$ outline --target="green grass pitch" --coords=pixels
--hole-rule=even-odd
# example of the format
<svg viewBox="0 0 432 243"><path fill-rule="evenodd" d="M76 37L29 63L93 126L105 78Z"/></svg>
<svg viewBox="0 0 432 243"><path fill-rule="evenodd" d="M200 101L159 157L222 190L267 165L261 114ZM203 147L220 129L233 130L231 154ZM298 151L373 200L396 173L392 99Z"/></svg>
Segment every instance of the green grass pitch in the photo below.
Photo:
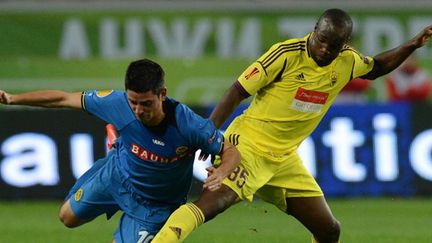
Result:
<svg viewBox="0 0 432 243"><path fill-rule="evenodd" d="M432 242L431 220L432 210L432 198L402 199L378 198L376 199L332 199L328 201L334 213L341 222L342 228L341 242L357 243L372 242L388 243L423 242ZM68 229L58 221L57 213L61 202L54 201L28 201L10 202L2 201L0 205L0 242L26 243L31 242L51 243L83 242L111 242L119 217L118 213L112 220L107 221L103 216L88 224L75 229ZM217 243L234 242L238 243L247 242L310 242L310 234L296 220L281 213L274 206L258 201L251 203L240 203L219 216L214 220L204 225L192 234L185 242L190 243L198 242Z"/></svg>

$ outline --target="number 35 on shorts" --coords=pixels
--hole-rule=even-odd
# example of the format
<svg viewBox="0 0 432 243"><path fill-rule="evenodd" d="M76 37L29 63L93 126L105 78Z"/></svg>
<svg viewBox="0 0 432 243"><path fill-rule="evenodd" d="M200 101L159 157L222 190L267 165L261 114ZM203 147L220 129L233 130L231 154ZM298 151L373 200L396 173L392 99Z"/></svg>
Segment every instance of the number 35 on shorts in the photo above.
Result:
<svg viewBox="0 0 432 243"><path fill-rule="evenodd" d="M240 165L235 168L235 170L226 178L233 182L235 183L235 184L238 188L242 188L246 182L249 175L248 171Z"/></svg>

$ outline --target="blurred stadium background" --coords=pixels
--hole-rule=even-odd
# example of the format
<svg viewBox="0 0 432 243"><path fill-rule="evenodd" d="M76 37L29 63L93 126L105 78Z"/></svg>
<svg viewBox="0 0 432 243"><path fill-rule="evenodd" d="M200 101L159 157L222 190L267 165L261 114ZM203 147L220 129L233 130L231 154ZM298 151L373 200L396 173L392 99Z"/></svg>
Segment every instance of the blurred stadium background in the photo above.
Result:
<svg viewBox="0 0 432 243"><path fill-rule="evenodd" d="M353 45L364 54L372 55L393 47L409 39L426 26L432 24L432 1L415 0L407 1L392 0L266 1L227 0L125 1L104 0L96 1L10 1L0 0L0 88L13 93L37 89L59 89L71 91L80 91L88 89L123 89L123 76L128 63L133 59L145 57L158 61L165 69L169 95L190 105L203 116L207 116L224 91L253 60L274 43L290 37L300 37L312 30L317 18L324 9L335 7L343 8L351 14L355 22ZM343 103L333 106L317 130L299 149L305 162L324 190L335 214L343 222L342 242L432 242L432 132L431 127L432 121L430 100L418 103L390 103L383 79L378 79L367 92L367 102L360 104ZM36 109L0 106L0 233L0 242L110 242L117 220L106 221L102 217L82 228L70 230L62 226L57 218L57 211L63 197L76 178L88 168L94 159L105 154L104 124L89 115L77 111ZM259 201L252 204L241 203L191 235L187 242L310 242L310 237L304 228L291 218L285 217L274 208ZM416 52L420 63L427 73L432 74L432 43ZM198 196L203 163L195 167L196 180L192 186L191 198ZM247 107L247 102L236 113Z"/></svg>

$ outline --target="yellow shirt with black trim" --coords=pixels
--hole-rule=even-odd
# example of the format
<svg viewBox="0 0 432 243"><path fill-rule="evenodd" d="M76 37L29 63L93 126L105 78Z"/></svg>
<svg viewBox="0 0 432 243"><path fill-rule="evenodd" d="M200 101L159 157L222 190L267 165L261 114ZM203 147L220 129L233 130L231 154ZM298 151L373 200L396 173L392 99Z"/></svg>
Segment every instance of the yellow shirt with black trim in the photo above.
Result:
<svg viewBox="0 0 432 243"><path fill-rule="evenodd" d="M327 111L337 95L348 82L354 78L362 76L372 70L374 63L373 58L362 55L348 45L344 46L335 60L329 65L322 67L318 66L309 53L307 46L308 41L313 32L303 38L291 39L275 44L263 55L243 72L238 81L247 92L254 97L249 107L237 120L242 125L233 125L229 132L235 134L240 134L240 140L245 140L260 150L275 155L284 155L296 149L301 142L311 134Z"/></svg>

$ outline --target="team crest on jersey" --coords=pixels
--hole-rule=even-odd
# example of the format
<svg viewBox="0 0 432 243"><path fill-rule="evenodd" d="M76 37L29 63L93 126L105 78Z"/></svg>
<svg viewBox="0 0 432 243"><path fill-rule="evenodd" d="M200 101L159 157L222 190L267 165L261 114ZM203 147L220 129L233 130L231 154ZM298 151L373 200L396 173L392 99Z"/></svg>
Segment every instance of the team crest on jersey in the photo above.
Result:
<svg viewBox="0 0 432 243"><path fill-rule="evenodd" d="M113 90L100 90L102 91L97 91L96 94L98 97L102 98L107 96L113 92Z"/></svg>
<svg viewBox="0 0 432 243"><path fill-rule="evenodd" d="M83 189L81 188L79 189L78 189L74 196L75 201L80 201L82 197L83 193Z"/></svg>
<svg viewBox="0 0 432 243"><path fill-rule="evenodd" d="M334 86L336 84L338 77L338 73L334 71L333 70L330 76L330 86Z"/></svg>
<svg viewBox="0 0 432 243"><path fill-rule="evenodd" d="M313 113L317 113L321 112L322 109L328 98L329 94L329 93L318 91L308 90L300 87L297 91L292 103L291 106L294 109L302 112Z"/></svg>
<svg viewBox="0 0 432 243"><path fill-rule="evenodd" d="M261 77L261 73L260 71L256 66L252 66L244 72L244 78L248 81L256 81L260 79Z"/></svg>
<svg viewBox="0 0 432 243"><path fill-rule="evenodd" d="M187 152L188 151L188 147L186 146L179 146L181 147L177 147L176 150L176 154L181 155Z"/></svg>

